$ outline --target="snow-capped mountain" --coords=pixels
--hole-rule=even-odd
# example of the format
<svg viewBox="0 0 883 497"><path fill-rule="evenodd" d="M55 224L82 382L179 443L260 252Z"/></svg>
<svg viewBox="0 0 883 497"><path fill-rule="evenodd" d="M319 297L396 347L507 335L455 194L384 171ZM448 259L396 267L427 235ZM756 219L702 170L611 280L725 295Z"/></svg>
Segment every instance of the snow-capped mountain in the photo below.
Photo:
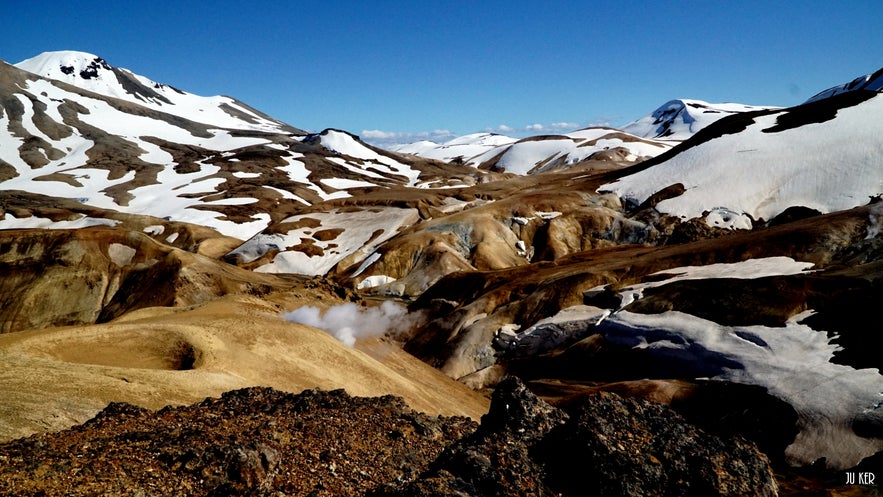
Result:
<svg viewBox="0 0 883 497"><path fill-rule="evenodd" d="M392 148L392 151L450 162L455 161L466 163L471 163L471 159L491 150L514 143L519 140L514 138L494 133L475 133L457 137L441 144L426 140L398 146Z"/></svg>
<svg viewBox="0 0 883 497"><path fill-rule="evenodd" d="M450 162L454 161L485 169L491 168L517 174L529 174L562 168L587 159L633 161L658 155L671 147L669 143L645 139L611 128L593 127L558 135L542 135L519 139L491 133L478 133L460 136L442 144L425 141L400 146L393 149L399 152Z"/></svg>
<svg viewBox="0 0 883 497"><path fill-rule="evenodd" d="M803 105L782 109L675 100L623 129L595 128L518 140L485 132L438 144L424 142L398 149L413 156L380 150L343 131L302 132L230 98L191 95L111 65L92 54L59 51L11 66L0 62L0 228L75 228L121 224L116 228L4 231L0 263L0 308L10 331L119 319L141 309L137 322L121 319L119 325L140 327L151 319L178 319L155 306L195 306L222 296L246 298L255 311L272 316L283 302L327 306L342 300L404 299L428 321L400 338L409 352L474 388L492 386L506 374L520 375L552 389L598 388L712 409L711 424L735 417L736 433L759 438L769 455L797 464L850 468L867 456L883 457L880 341L871 326L883 293L883 203L865 204L883 194L883 102L880 72L822 92ZM793 207L807 208L761 229L725 230L719 227L751 228ZM184 359L195 369L206 371L196 343ZM831 213L803 219L808 209ZM714 402L695 392L712 389ZM172 333L176 351L184 334Z"/></svg>
<svg viewBox="0 0 883 497"><path fill-rule="evenodd" d="M650 114L623 126L622 131L644 138L651 139L673 141L682 141L689 138L700 130L723 117L739 113L766 109L771 107L754 106L735 103L709 103L701 100L689 99L675 99L664 104Z"/></svg>
<svg viewBox="0 0 883 497"><path fill-rule="evenodd" d="M837 85L821 92L808 99L806 103L819 100L843 93L860 90L879 91L883 88L883 68L871 74L861 76L848 83Z"/></svg>
<svg viewBox="0 0 883 497"><path fill-rule="evenodd" d="M441 144L425 141L394 147L394 151L450 162L455 161L483 168L493 167L508 172L519 174L529 174L561 168L589 159L611 160L634 162L659 155L714 122L729 115L773 108L731 103L713 104L699 100L678 99L667 102L653 112L618 129L603 127L593 127L557 135L541 135L520 139L489 133L478 133L461 136Z"/></svg>
<svg viewBox="0 0 883 497"><path fill-rule="evenodd" d="M103 96L121 99L193 121L223 128L288 133L299 133L303 132L270 117L232 98L223 96L202 97L156 82L125 69L111 66L102 58L89 53L74 51L47 52L15 64L18 68L52 80L61 81Z"/></svg>
<svg viewBox="0 0 883 497"><path fill-rule="evenodd" d="M373 148L346 132L331 130L312 135L272 118L230 97L200 97L153 81L127 70L115 68L96 55L70 51L46 53L13 66L0 61L0 191L18 191L76 200L91 207L182 221L212 227L227 235L245 239L267 227L273 216L282 217L314 203L348 197L347 189L383 186L418 186L436 177L421 173L421 161ZM24 220L7 211L0 219L0 228L62 226L58 221L31 216ZM106 220L62 219L82 225L111 222Z"/></svg>
<svg viewBox="0 0 883 497"><path fill-rule="evenodd" d="M821 93L804 104L791 108L753 111L721 119L668 153L647 164L642 170L601 187L639 205L652 195L676 183L683 185L684 193L656 203L656 210L686 219L704 216L710 225L751 229L753 221L770 220L790 207L803 207L825 213L867 204L870 199L883 194L883 124L879 117L883 111L883 99L880 95L880 72L860 78L866 85L838 86ZM853 91L842 91L851 86Z"/></svg>
<svg viewBox="0 0 883 497"><path fill-rule="evenodd" d="M564 168L588 159L633 162L658 155L669 149L672 145L662 142L644 139L616 129L603 127L592 127L559 135L544 135L525 138L511 144L500 146L472 158L469 162L483 168L493 168L517 174L532 174Z"/></svg>

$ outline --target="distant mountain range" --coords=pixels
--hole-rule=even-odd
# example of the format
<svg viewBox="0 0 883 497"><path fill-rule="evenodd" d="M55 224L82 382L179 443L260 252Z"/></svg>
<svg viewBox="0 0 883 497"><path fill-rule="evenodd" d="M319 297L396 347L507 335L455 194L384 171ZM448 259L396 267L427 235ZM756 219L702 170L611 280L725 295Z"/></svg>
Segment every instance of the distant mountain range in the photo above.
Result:
<svg viewBox="0 0 883 497"><path fill-rule="evenodd" d="M450 162L455 161L483 168L494 168L520 174L529 174L556 169L588 159L634 162L659 155L681 141L686 140L703 128L724 117L743 112L762 110L768 108L738 104L713 104L698 100L671 100L648 115L617 129L605 127L588 128L558 135L542 135L519 139L491 133L479 133L460 136L442 144L426 141L392 147L396 151Z"/></svg>

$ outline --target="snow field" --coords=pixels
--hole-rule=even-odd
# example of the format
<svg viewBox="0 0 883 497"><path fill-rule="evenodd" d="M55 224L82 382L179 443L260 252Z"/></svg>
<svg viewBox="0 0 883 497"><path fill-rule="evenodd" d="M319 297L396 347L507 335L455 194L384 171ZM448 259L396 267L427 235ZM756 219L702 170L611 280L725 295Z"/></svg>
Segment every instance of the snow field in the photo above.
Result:
<svg viewBox="0 0 883 497"><path fill-rule="evenodd" d="M769 220L792 206L804 206L824 213L847 209L868 203L869 197L883 193L883 121L877 118L883 111L883 97L878 96L853 107L840 109L835 119L773 133L762 132L775 125L778 114L763 116L741 133L722 136L686 150L664 162L601 187L598 191L610 191L639 203L658 191L676 182L682 183L687 190L683 195L660 202L656 208L661 212L689 219L701 216L703 212L717 208L728 210L738 216L747 215L756 220Z"/></svg>

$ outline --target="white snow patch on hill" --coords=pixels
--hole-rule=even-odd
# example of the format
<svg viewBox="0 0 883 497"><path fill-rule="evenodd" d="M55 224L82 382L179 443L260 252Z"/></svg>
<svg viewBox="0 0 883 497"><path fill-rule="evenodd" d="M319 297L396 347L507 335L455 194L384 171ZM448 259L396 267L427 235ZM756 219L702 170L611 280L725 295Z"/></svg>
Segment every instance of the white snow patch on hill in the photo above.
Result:
<svg viewBox="0 0 883 497"><path fill-rule="evenodd" d="M23 218L17 218L8 211L0 220L2 223L2 229L75 229L96 226L116 226L120 221L103 218L95 218L81 215L80 217L74 220L53 221L52 219L34 216Z"/></svg>
<svg viewBox="0 0 883 497"><path fill-rule="evenodd" d="M258 267L255 271L274 273L292 273L308 275L324 275L346 257L350 257L350 264L358 263L374 251L381 244L399 232L399 230L416 222L420 218L416 209L379 208L371 210L348 212L318 212L295 216L285 219L281 223L296 223L301 225L285 233L260 234L256 235L228 254L228 257L238 257L243 263L249 263L272 251L279 251L271 262ZM327 234L317 236L321 231Z"/></svg>
<svg viewBox="0 0 883 497"><path fill-rule="evenodd" d="M347 133L333 130L327 130L320 135L322 146L331 151L344 155L370 162L369 166L391 174L401 175L409 179L409 185L415 184L420 172L390 157L376 152ZM369 172L365 166L358 168L358 172L363 175L373 174L379 178L383 177ZM345 165L342 159L341 164Z"/></svg>
<svg viewBox="0 0 883 497"><path fill-rule="evenodd" d="M613 128L595 127L564 134L526 138L521 140L491 133L477 133L458 137L440 145L426 141L395 147L396 151L449 162L459 161L476 167L499 156L496 166L508 172L522 174L542 171L544 165L568 165L584 160L596 152L622 147L628 149L629 155L624 159L632 161L642 158L655 156L671 148L671 144L634 137Z"/></svg>
<svg viewBox="0 0 883 497"><path fill-rule="evenodd" d="M722 208L737 214L746 214L755 219L769 220L792 206L803 206L826 213L866 204L870 197L883 193L883 120L878 118L883 112L883 98L878 96L860 104L838 110L836 118L820 123L806 124L796 128L770 133L762 131L775 125L780 112L759 117L744 131L719 137L685 150L664 162L601 187L598 191L610 191L639 204L656 192L675 183L681 183L687 189L683 195L657 203L658 211L687 219L699 217L706 211Z"/></svg>
<svg viewBox="0 0 883 497"><path fill-rule="evenodd" d="M492 133L474 133L454 138L441 144L426 140L395 147L392 150L400 153L416 155L427 158L449 162L458 160L468 163L474 163L471 159L497 147L508 145L517 141L517 139L503 135Z"/></svg>
<svg viewBox="0 0 883 497"><path fill-rule="evenodd" d="M496 166L508 172L523 174L541 172L553 166L570 165L587 159L595 153L621 147L629 151L624 160L633 161L646 157L652 157L660 154L671 148L671 144L639 138L614 129L601 127L584 129L561 135L528 138L492 149L467 161L473 165L478 165L498 157Z"/></svg>

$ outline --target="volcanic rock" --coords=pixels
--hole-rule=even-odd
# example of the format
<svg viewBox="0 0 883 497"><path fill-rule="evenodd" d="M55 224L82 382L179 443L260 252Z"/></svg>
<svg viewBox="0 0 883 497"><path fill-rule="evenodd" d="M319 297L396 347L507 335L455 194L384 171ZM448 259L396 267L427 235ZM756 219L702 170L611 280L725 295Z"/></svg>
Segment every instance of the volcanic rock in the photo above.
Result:
<svg viewBox="0 0 883 497"><path fill-rule="evenodd" d="M359 495L381 483L415 476L437 457L443 448L475 429L475 423L464 417L432 417L410 410L400 398L389 396L373 398L351 397L343 391L309 390L293 395L262 387L234 391L190 406L151 411L114 402L86 424L58 433L38 435L0 445L0 493L7 495L199 495L304 495L324 496Z"/></svg>
<svg viewBox="0 0 883 497"><path fill-rule="evenodd" d="M720 439L695 428L664 406L646 401L627 400L606 392L587 399L567 412L552 407L532 395L519 380L510 377L502 382L495 391L490 412L483 419L479 429L451 446L415 481L381 487L373 496L400 497L424 495L496 496L555 495L643 496L648 495L715 495L777 496L776 484L767 459L751 444L740 439Z"/></svg>

